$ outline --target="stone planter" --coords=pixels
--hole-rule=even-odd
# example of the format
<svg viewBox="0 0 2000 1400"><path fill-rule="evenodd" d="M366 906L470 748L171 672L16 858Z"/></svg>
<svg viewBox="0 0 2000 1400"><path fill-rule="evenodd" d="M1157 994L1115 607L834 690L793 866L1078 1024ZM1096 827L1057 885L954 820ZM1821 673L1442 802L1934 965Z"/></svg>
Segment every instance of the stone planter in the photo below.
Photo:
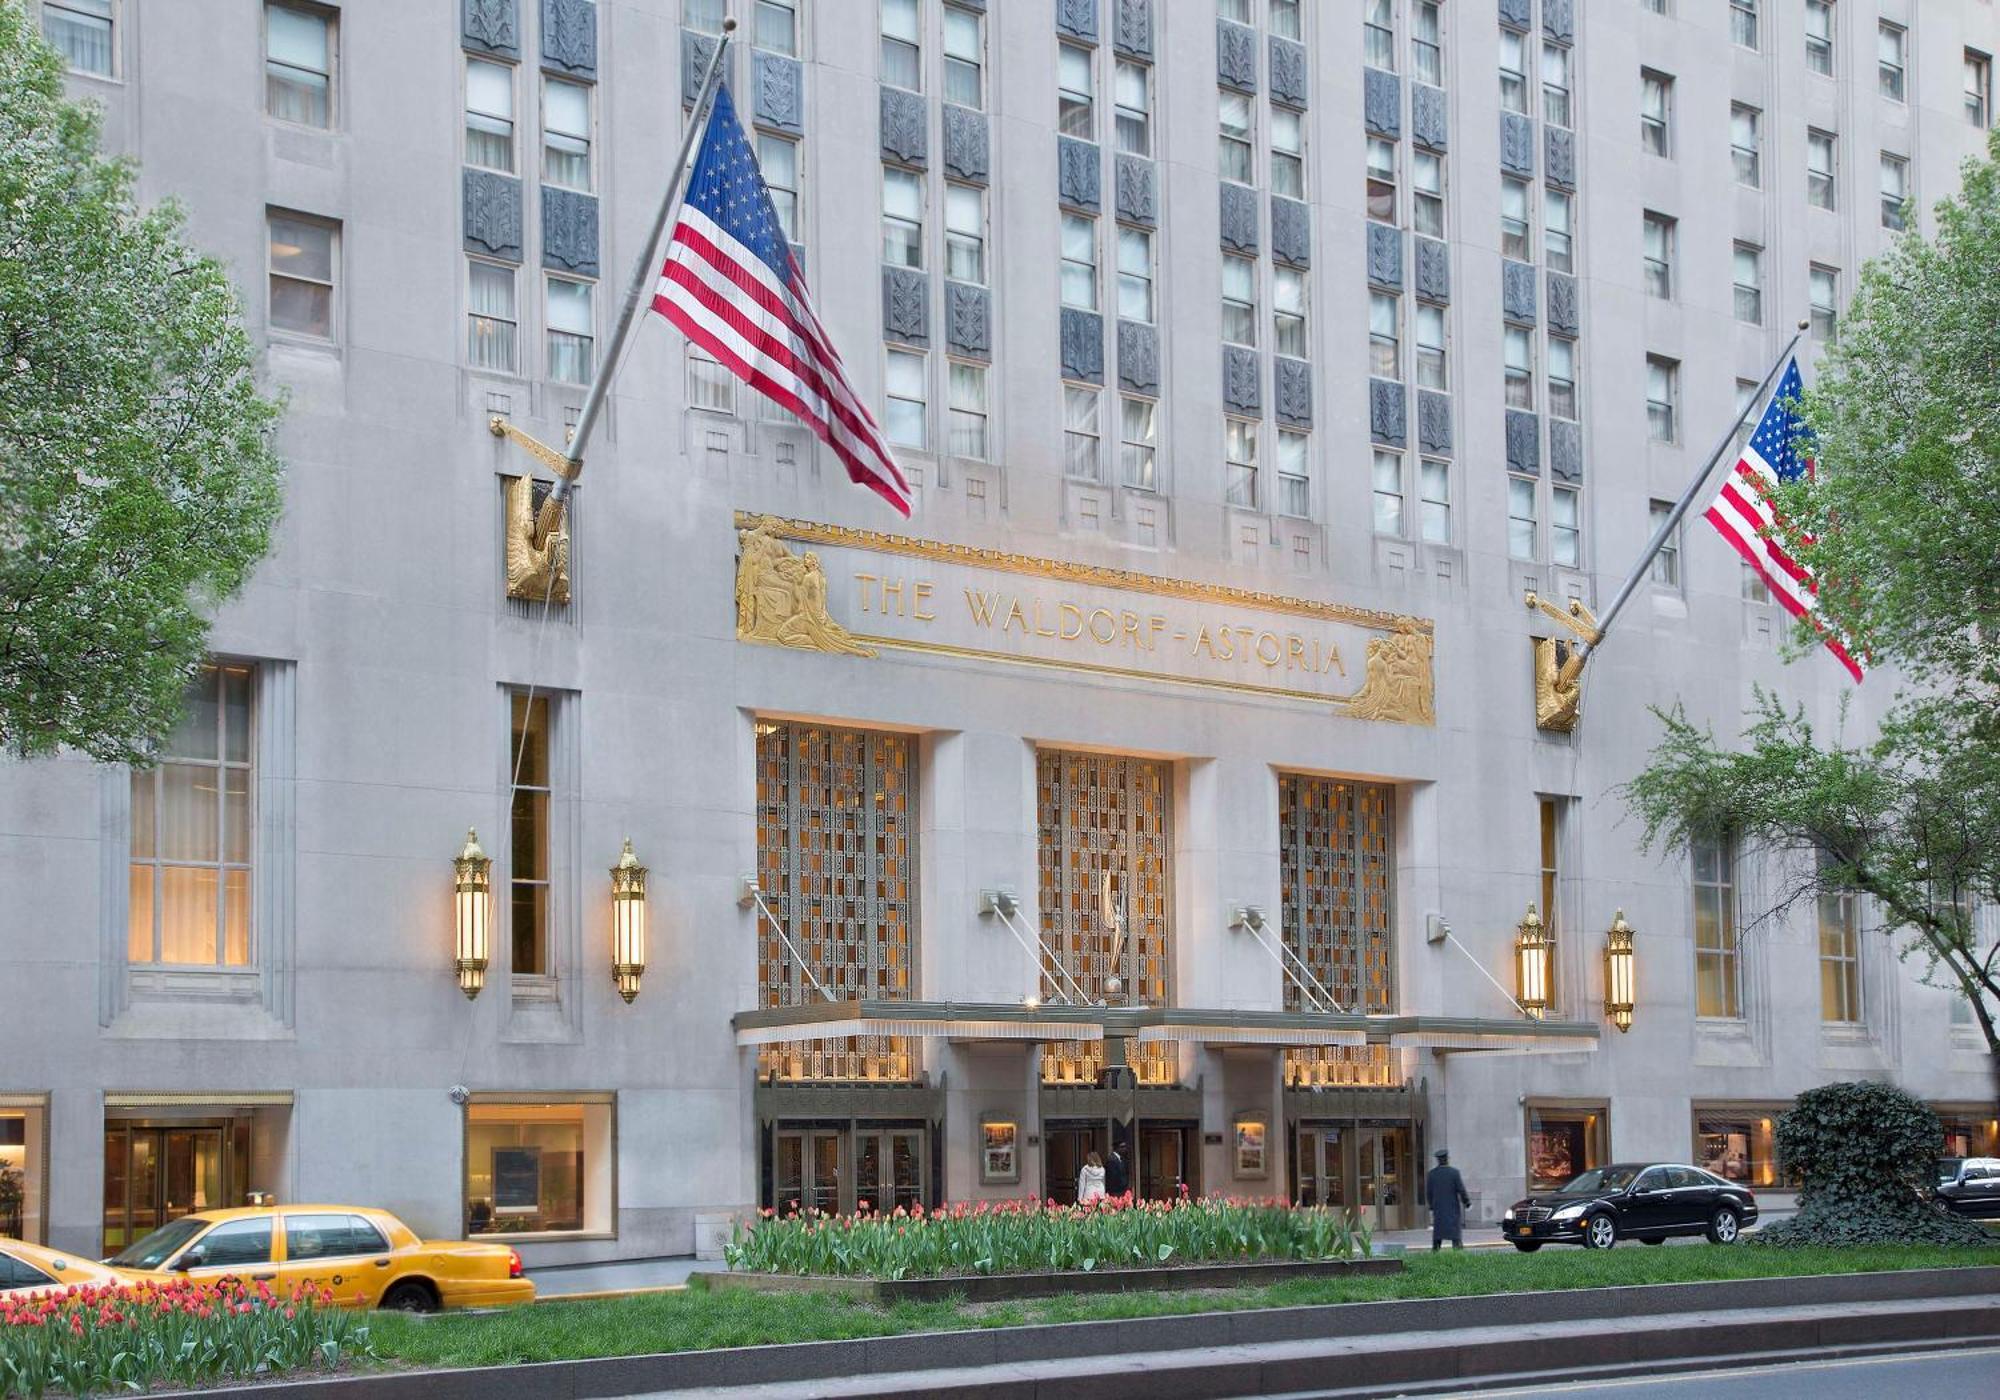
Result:
<svg viewBox="0 0 2000 1400"><path fill-rule="evenodd" d="M1293 1279L1400 1273L1405 1265L1399 1258L1371 1257L1367 1259L1194 1264L1166 1267L931 1277L900 1280L814 1275L786 1275L740 1272L695 1272L689 1284L702 1289L738 1288L764 1292L839 1293L885 1305L903 1301L934 1301L957 1295L968 1302L991 1302L1069 1294L1138 1291L1176 1291L1270 1285Z"/></svg>

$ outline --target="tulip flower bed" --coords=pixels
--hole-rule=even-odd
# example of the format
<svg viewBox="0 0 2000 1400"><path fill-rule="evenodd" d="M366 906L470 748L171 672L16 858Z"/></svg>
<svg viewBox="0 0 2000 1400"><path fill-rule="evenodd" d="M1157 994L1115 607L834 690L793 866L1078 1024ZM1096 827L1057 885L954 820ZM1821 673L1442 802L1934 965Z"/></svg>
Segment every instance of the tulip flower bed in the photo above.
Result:
<svg viewBox="0 0 2000 1400"><path fill-rule="evenodd" d="M350 1313L334 1308L329 1290L301 1289L286 1295L227 1276L215 1282L170 1281L76 1288L37 1297L0 1296L0 1397L40 1397L52 1390L78 1396L107 1391L140 1391L159 1386L191 1386L225 1379L246 1380L309 1367L335 1368L344 1358L369 1354L368 1329Z"/></svg>
<svg viewBox="0 0 2000 1400"><path fill-rule="evenodd" d="M1289 1262L1363 1259L1369 1254L1370 1233L1354 1216L1319 1208L1296 1208L1279 1199L1183 1198L1172 1202L1135 1201L1129 1196L1070 1206L1041 1200L965 1203L930 1210L827 1216L814 1212L778 1217L767 1210L747 1233L739 1229L725 1256L732 1269L752 1273L854 1277L895 1280L950 1276L1143 1268L1223 1262Z"/></svg>

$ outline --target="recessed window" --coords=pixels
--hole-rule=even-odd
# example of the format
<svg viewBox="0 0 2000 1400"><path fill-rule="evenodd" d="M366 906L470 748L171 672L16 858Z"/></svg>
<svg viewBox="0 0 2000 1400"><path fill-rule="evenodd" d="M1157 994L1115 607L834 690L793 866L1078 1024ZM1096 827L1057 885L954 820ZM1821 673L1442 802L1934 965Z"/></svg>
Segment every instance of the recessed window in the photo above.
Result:
<svg viewBox="0 0 2000 1400"><path fill-rule="evenodd" d="M989 460L987 368L977 364L954 360L948 362L948 450L954 456L976 460Z"/></svg>
<svg viewBox="0 0 2000 1400"><path fill-rule="evenodd" d="M1388 379L1400 379L1402 372L1400 353L1400 297L1378 291L1370 293L1370 315L1369 330L1371 375Z"/></svg>
<svg viewBox="0 0 2000 1400"><path fill-rule="evenodd" d="M1678 362L1661 357L1649 356L1647 360L1648 427L1649 441L1672 444L1677 438Z"/></svg>
<svg viewBox="0 0 2000 1400"><path fill-rule="evenodd" d="M1501 248L1503 256L1524 262L1533 260L1533 242L1529 214L1529 183L1512 177L1503 177L1501 184Z"/></svg>
<svg viewBox="0 0 2000 1400"><path fill-rule="evenodd" d="M589 383L594 373L594 283L552 275L547 278L545 315L547 375L552 381L580 385Z"/></svg>
<svg viewBox="0 0 2000 1400"><path fill-rule="evenodd" d="M1832 0L1805 0L1805 41L1807 64L1810 71L1831 77L1834 70L1834 29Z"/></svg>
<svg viewBox="0 0 2000 1400"><path fill-rule="evenodd" d="M1366 208L1369 219L1394 225L1397 221L1396 204L1397 174L1397 143L1372 137L1368 140L1367 153Z"/></svg>
<svg viewBox="0 0 2000 1400"><path fill-rule="evenodd" d="M268 115L307 126L325 128L331 126L333 103L334 23L331 12L299 6L272 4L266 5L266 107Z"/></svg>
<svg viewBox="0 0 2000 1400"><path fill-rule="evenodd" d="M1509 554L1512 559L1532 562L1537 556L1539 524L1536 482L1532 478L1510 475L1508 479L1508 526Z"/></svg>
<svg viewBox="0 0 2000 1400"><path fill-rule="evenodd" d="M1268 26L1271 33L1279 37L1297 40L1303 39L1301 0L1270 0L1268 11Z"/></svg>
<svg viewBox="0 0 2000 1400"><path fill-rule="evenodd" d="M1127 486L1145 490L1156 490L1155 455L1157 444L1157 401L1150 399L1127 396L1121 398L1120 476Z"/></svg>
<svg viewBox="0 0 2000 1400"><path fill-rule="evenodd" d="M1122 225L1118 229L1118 313L1121 319L1150 323L1155 319L1154 294L1153 234L1143 229Z"/></svg>
<svg viewBox="0 0 2000 1400"><path fill-rule="evenodd" d="M753 41L755 48L795 58L798 54L798 6L795 0L755 0ZM708 32L719 32L721 3L716 3L714 8L718 11L716 29Z"/></svg>
<svg viewBox="0 0 2000 1400"><path fill-rule="evenodd" d="M1529 112L1529 92L1527 80L1528 41L1525 35L1503 27L1499 32L1499 56L1500 100L1503 111L1525 114Z"/></svg>
<svg viewBox="0 0 2000 1400"><path fill-rule="evenodd" d="M1699 837L1691 843L1691 877L1695 930L1696 1015L1703 1017L1738 1018L1742 1015L1738 934L1736 922L1734 851L1730 842Z"/></svg>
<svg viewBox="0 0 2000 1400"><path fill-rule="evenodd" d="M886 424L887 435L892 443L920 450L928 449L927 422L927 358L921 353L892 349L885 352Z"/></svg>
<svg viewBox="0 0 2000 1400"><path fill-rule="evenodd" d="M726 0L681 0L681 26L696 33L712 35L719 35L726 15Z"/></svg>
<svg viewBox="0 0 2000 1400"><path fill-rule="evenodd" d="M592 188L592 162L591 88L587 85L545 76L543 94L544 146L543 177L547 184L587 192Z"/></svg>
<svg viewBox="0 0 2000 1400"><path fill-rule="evenodd" d="M1254 154L1253 104L1247 95L1222 89L1218 95L1219 125L1219 173L1223 179L1248 185L1253 182Z"/></svg>
<svg viewBox="0 0 2000 1400"><path fill-rule="evenodd" d="M1064 213L1061 218L1061 299L1064 306L1091 311L1098 310L1098 280L1097 273L1096 220L1080 214Z"/></svg>
<svg viewBox="0 0 2000 1400"><path fill-rule="evenodd" d="M1678 528L1669 532L1650 564L1649 576L1651 583L1670 589L1679 589L1681 581ZM1672 517L1674 503L1654 500L1649 502L1649 538L1660 531Z"/></svg>
<svg viewBox="0 0 2000 1400"><path fill-rule="evenodd" d="M468 260L468 364L475 369L507 374L519 372L517 271L513 266L476 258Z"/></svg>
<svg viewBox="0 0 2000 1400"><path fill-rule="evenodd" d="M1274 345L1278 354L1301 358L1309 356L1307 274L1302 270L1278 264L1273 270Z"/></svg>
<svg viewBox="0 0 2000 1400"><path fill-rule="evenodd" d="M1217 13L1220 18L1247 25L1252 23L1251 0L1218 0Z"/></svg>
<svg viewBox="0 0 2000 1400"><path fill-rule="evenodd" d="M1761 188L1761 113L1758 109L1741 104L1731 104L1731 137L1732 161L1736 182L1750 188Z"/></svg>
<svg viewBox="0 0 2000 1400"><path fill-rule="evenodd" d="M1907 32L1902 26L1881 20L1878 24L1878 91L1883 98L1899 103L1905 100Z"/></svg>
<svg viewBox="0 0 2000 1400"><path fill-rule="evenodd" d="M269 324L272 329L325 340L333 339L337 236L337 225L300 216L273 212L268 215Z"/></svg>
<svg viewBox="0 0 2000 1400"><path fill-rule="evenodd" d="M1415 307L1416 376L1419 387L1443 391L1449 389L1446 336L1446 313L1443 307L1428 302L1418 302Z"/></svg>
<svg viewBox="0 0 2000 1400"><path fill-rule="evenodd" d="M1545 256L1548 268L1552 271L1571 274L1574 270L1573 239L1574 196L1562 191L1550 188L1544 192L1545 220Z"/></svg>
<svg viewBox="0 0 2000 1400"><path fill-rule="evenodd" d="M1094 70L1092 50L1071 44L1058 44L1058 61L1059 131L1064 135L1089 140L1094 140Z"/></svg>
<svg viewBox="0 0 2000 1400"><path fill-rule="evenodd" d="M1503 331L1503 352L1505 383L1505 404L1511 408L1531 410L1535 407L1534 369L1534 338L1532 330L1510 324Z"/></svg>
<svg viewBox="0 0 2000 1400"><path fill-rule="evenodd" d="M914 172L893 166L884 166L883 171L883 263L893 267L921 268L924 262L923 215L924 193L922 178Z"/></svg>
<svg viewBox="0 0 2000 1400"><path fill-rule="evenodd" d="M1395 71L1395 0L1365 0L1364 17L1364 62L1369 66L1388 71Z"/></svg>
<svg viewBox="0 0 2000 1400"><path fill-rule="evenodd" d="M1447 461L1426 458L1420 462L1419 477L1421 525L1422 537L1426 542L1449 545L1452 540L1450 485L1450 467Z"/></svg>
<svg viewBox="0 0 2000 1400"><path fill-rule="evenodd" d="M1581 551L1580 494L1576 487L1555 485L1551 491L1551 561L1558 566L1576 568L1581 566Z"/></svg>
<svg viewBox="0 0 2000 1400"><path fill-rule="evenodd" d="M1433 86L1442 86L1441 29L1440 5L1434 0L1417 0L1412 9L1412 39L1413 71L1416 81Z"/></svg>
<svg viewBox="0 0 2000 1400"><path fill-rule="evenodd" d="M1900 232L1905 228L1905 206L1909 199L1909 163L1907 158L1888 152L1881 152L1880 160L1881 223L1883 227Z"/></svg>
<svg viewBox="0 0 2000 1400"><path fill-rule="evenodd" d="M1971 49L1965 49L1963 57L1964 110L1968 123L1979 130L1986 130L1990 122L1991 101L1991 56Z"/></svg>
<svg viewBox="0 0 2000 1400"><path fill-rule="evenodd" d="M985 284L985 192L977 187L947 182L945 193L945 226L946 276L954 280L975 284Z"/></svg>
<svg viewBox="0 0 2000 1400"><path fill-rule="evenodd" d="M1256 264L1253 259L1232 255L1224 255L1222 261L1222 334L1225 342L1252 347L1257 344L1257 311Z"/></svg>
<svg viewBox="0 0 2000 1400"><path fill-rule="evenodd" d="M1302 114L1289 108L1273 106L1271 113L1271 166L1272 188L1275 193L1297 199L1305 199L1305 179L1304 124Z"/></svg>
<svg viewBox="0 0 2000 1400"><path fill-rule="evenodd" d="M1102 391L1092 386L1064 384L1064 422L1065 474L1074 479L1096 482L1101 479L1101 450L1102 434L1101 415Z"/></svg>
<svg viewBox="0 0 2000 1400"><path fill-rule="evenodd" d="M1732 42L1737 46L1754 51L1759 48L1759 0L1730 0L1730 22Z"/></svg>
<svg viewBox="0 0 2000 1400"><path fill-rule="evenodd" d="M1569 338L1551 335L1548 342L1548 383L1550 412L1556 418L1573 421L1578 419L1578 382L1576 342Z"/></svg>
<svg viewBox="0 0 2000 1400"><path fill-rule="evenodd" d="M760 130L755 137L758 162L780 226L787 240L793 243L800 242L799 207L800 191L799 144L795 139Z"/></svg>
<svg viewBox="0 0 2000 1400"><path fill-rule="evenodd" d="M881 82L916 92L922 90L921 33L921 13L919 0L881 0L880 62Z"/></svg>
<svg viewBox="0 0 2000 1400"><path fill-rule="evenodd" d="M1823 131L1809 129L1807 141L1807 182L1808 204L1828 211L1836 208L1835 160L1836 156L1835 135Z"/></svg>
<svg viewBox="0 0 2000 1400"><path fill-rule="evenodd" d="M1663 74L1642 69L1641 138L1642 150L1649 154L1666 158L1672 155L1671 127L1672 79Z"/></svg>
<svg viewBox="0 0 2000 1400"><path fill-rule="evenodd" d="M1557 127L1567 128L1571 126L1571 52L1568 47L1551 42L1544 42L1542 50L1542 80L1543 114L1546 121Z"/></svg>
<svg viewBox="0 0 2000 1400"><path fill-rule="evenodd" d="M1417 148L1412 156L1413 186L1412 224L1417 234L1438 239L1445 239L1445 171L1442 156ZM1393 213L1393 189L1389 203Z"/></svg>
<svg viewBox="0 0 2000 1400"><path fill-rule="evenodd" d="M1225 498L1228 505L1256 510L1258 503L1258 424L1251 420L1227 417L1225 421Z"/></svg>
<svg viewBox="0 0 2000 1400"><path fill-rule="evenodd" d="M511 778L509 832L509 898L511 971L514 976L546 976L552 972L550 941L552 877L552 784L551 700L547 694L514 693L509 697L512 720L507 760Z"/></svg>
<svg viewBox="0 0 2000 1400"><path fill-rule="evenodd" d="M1309 436L1303 432L1280 429L1277 435L1277 477L1279 492L1278 512L1296 518L1308 518L1310 513Z"/></svg>
<svg viewBox="0 0 2000 1400"><path fill-rule="evenodd" d="M615 1154L612 1100L608 1094L578 1101L540 1100L538 1096L477 1096L465 1107L465 1229L468 1236L567 1233L610 1235L614 1221L613 1183Z"/></svg>
<svg viewBox="0 0 2000 1400"><path fill-rule="evenodd" d="M1734 288L1734 313L1737 320L1746 324L1761 325L1763 320L1763 305L1762 300L1763 280L1762 249L1754 245L1739 242L1734 245L1733 256Z"/></svg>
<svg viewBox="0 0 2000 1400"><path fill-rule="evenodd" d="M1373 453L1372 475L1373 529L1379 535L1400 538L1404 536L1404 501L1403 460L1401 454L1377 448Z"/></svg>
<svg viewBox="0 0 2000 1400"><path fill-rule="evenodd" d="M1854 1024L1862 1022L1861 950L1858 896L1850 890L1823 888L1816 901L1820 956L1822 1021L1835 1024ZM1836 862L1824 851L1817 852L1817 866L1823 881Z"/></svg>
<svg viewBox="0 0 2000 1400"><path fill-rule="evenodd" d="M1545 1107L1531 1104L1527 1110L1528 1190L1533 1191L1554 1191L1576 1174L1604 1165L1607 1160L1607 1113L1602 1105L1589 1108Z"/></svg>
<svg viewBox="0 0 2000 1400"><path fill-rule="evenodd" d="M44 38L72 72L104 77L113 77L115 64L114 0L42 0L41 27Z"/></svg>
<svg viewBox="0 0 2000 1400"><path fill-rule="evenodd" d="M1117 61L1114 75L1115 131L1118 151L1143 156L1150 155L1150 125L1152 85L1152 70L1150 66L1121 58Z"/></svg>
<svg viewBox="0 0 2000 1400"><path fill-rule="evenodd" d="M466 119L465 158L467 165L509 173L514 171L514 67L479 59L466 60Z"/></svg>
<svg viewBox="0 0 2000 1400"><path fill-rule="evenodd" d="M945 97L947 101L973 109L982 108L984 91L983 77L984 18L978 12L947 4L944 10L943 41Z"/></svg>
<svg viewBox="0 0 2000 1400"><path fill-rule="evenodd" d="M1837 326L1837 303L1838 273L1834 268L1815 264L1809 268L1809 289L1810 327L1813 335L1822 341L1831 341Z"/></svg>
<svg viewBox="0 0 2000 1400"><path fill-rule="evenodd" d="M1671 300L1674 295L1674 269L1675 219L1648 211L1643 217L1643 260L1645 285L1648 295L1656 299Z"/></svg>
<svg viewBox="0 0 2000 1400"><path fill-rule="evenodd" d="M690 409L732 417L735 411L735 388L737 381L731 372L707 351L690 341L685 345L687 374L687 404Z"/></svg>

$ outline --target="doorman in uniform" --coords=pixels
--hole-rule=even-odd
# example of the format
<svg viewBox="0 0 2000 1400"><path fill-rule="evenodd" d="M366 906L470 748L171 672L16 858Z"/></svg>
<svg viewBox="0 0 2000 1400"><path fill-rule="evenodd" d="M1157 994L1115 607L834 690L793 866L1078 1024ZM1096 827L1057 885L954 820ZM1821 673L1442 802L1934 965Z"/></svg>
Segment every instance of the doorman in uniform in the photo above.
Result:
<svg viewBox="0 0 2000 1400"><path fill-rule="evenodd" d="M1455 1249L1463 1249L1462 1208L1469 1207L1471 1202L1458 1170L1449 1164L1448 1150L1440 1149L1435 1152L1436 1164L1426 1176L1424 1194L1432 1216L1432 1249L1436 1252L1447 1238Z"/></svg>

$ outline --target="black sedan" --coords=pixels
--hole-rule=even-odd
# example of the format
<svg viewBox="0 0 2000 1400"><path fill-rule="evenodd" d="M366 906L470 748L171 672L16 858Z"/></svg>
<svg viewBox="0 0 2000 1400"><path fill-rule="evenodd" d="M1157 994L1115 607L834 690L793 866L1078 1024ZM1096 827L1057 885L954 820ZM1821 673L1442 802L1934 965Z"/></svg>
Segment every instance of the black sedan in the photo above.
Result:
<svg viewBox="0 0 2000 1400"><path fill-rule="evenodd" d="M1964 1158L1960 1159L1942 1159L1939 1164L1938 1199L1952 1212L1971 1216L2000 1216L2000 1158Z"/></svg>
<svg viewBox="0 0 2000 1400"><path fill-rule="evenodd" d="M1735 1243L1742 1228L1756 1221L1759 1209L1749 1188L1689 1165L1624 1163L1591 1169L1572 1178L1554 1192L1530 1196L1507 1209L1501 1221L1502 1234L1522 1252L1532 1252L1549 1242L1578 1243L1588 1248L1607 1249L1626 1237L1657 1245L1670 1236L1703 1234L1717 1244Z"/></svg>

